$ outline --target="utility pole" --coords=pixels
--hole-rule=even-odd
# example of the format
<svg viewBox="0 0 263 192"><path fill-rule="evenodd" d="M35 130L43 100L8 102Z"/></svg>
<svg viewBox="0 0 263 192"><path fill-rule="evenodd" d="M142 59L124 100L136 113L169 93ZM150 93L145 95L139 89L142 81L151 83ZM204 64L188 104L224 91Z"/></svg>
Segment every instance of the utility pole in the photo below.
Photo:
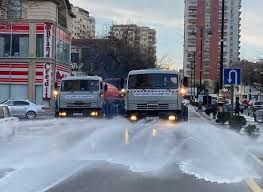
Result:
<svg viewBox="0 0 263 192"><path fill-rule="evenodd" d="M224 15L225 9L225 0L222 0L222 9L221 24L221 42L220 57L220 82L219 89L222 90L223 88L223 77L224 61L224 23L225 13Z"/></svg>
<svg viewBox="0 0 263 192"><path fill-rule="evenodd" d="M193 60L191 63L191 96L193 93Z"/></svg>

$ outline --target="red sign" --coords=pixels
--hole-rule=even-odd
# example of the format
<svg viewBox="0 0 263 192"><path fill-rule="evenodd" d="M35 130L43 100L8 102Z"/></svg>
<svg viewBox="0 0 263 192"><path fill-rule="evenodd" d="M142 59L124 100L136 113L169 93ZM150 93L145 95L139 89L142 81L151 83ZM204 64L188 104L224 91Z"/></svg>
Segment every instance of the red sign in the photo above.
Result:
<svg viewBox="0 0 263 192"><path fill-rule="evenodd" d="M27 23L0 23L0 33L14 33L25 34L29 34L29 24Z"/></svg>
<svg viewBox="0 0 263 192"><path fill-rule="evenodd" d="M44 34L44 30L45 26L44 24L39 23L37 24L36 25L36 33L39 34Z"/></svg>
<svg viewBox="0 0 263 192"><path fill-rule="evenodd" d="M57 28L56 33L57 38L69 44L71 39L70 36L70 34L64 31L59 28Z"/></svg>

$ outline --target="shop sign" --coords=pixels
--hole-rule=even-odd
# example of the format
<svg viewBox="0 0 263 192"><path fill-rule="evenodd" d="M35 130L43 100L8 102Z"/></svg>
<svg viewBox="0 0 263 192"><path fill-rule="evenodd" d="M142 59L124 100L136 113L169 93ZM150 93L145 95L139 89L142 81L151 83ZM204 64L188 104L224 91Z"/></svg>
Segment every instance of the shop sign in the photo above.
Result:
<svg viewBox="0 0 263 192"><path fill-rule="evenodd" d="M47 58L51 58L52 50L52 24L50 23L45 23L44 32L44 56Z"/></svg>
<svg viewBox="0 0 263 192"><path fill-rule="evenodd" d="M47 63L43 65L43 99L50 99L51 97L51 64L49 63Z"/></svg>

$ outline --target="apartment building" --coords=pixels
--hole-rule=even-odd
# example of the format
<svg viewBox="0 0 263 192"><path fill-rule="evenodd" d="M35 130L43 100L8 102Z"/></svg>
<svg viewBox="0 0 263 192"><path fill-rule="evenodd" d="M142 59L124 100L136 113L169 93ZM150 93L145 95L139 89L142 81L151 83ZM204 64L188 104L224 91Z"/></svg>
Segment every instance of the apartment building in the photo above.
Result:
<svg viewBox="0 0 263 192"><path fill-rule="evenodd" d="M72 10L76 18L73 18L72 25L72 38L75 39L94 39L95 37L95 18L91 16L90 16L89 12L84 9L77 7L72 7Z"/></svg>
<svg viewBox="0 0 263 192"><path fill-rule="evenodd" d="M22 99L28 99L31 101L48 106L53 105L55 99L52 93L55 83L59 84L61 79L71 74L70 58L71 36L70 29L71 21L74 16L71 9L71 6L68 0L52 1L54 0L26 1L12 0L12 2L17 1L15 6L10 6L8 10L0 12L2 20L0 24L0 101L17 98Z"/></svg>
<svg viewBox="0 0 263 192"><path fill-rule="evenodd" d="M130 24L132 25L114 25L111 27L110 34L115 37L119 39L127 39L128 42L130 46L135 47L135 46L140 47L141 51L150 53L155 55L156 53L156 30L148 27L141 27L134 24Z"/></svg>
<svg viewBox="0 0 263 192"><path fill-rule="evenodd" d="M221 30L222 0L185 0L185 14L184 18L185 22L184 39L184 75L191 77L195 77L196 82L202 81L211 92L219 80L220 68L220 48ZM224 39L224 48L223 61L225 68L239 61L240 39L240 28L241 0L225 0Z"/></svg>

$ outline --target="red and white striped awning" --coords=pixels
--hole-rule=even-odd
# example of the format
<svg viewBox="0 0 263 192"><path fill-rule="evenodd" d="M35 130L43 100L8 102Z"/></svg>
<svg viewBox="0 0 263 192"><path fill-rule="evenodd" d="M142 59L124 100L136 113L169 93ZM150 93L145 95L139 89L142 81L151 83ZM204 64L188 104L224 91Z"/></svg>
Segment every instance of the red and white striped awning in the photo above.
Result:
<svg viewBox="0 0 263 192"><path fill-rule="evenodd" d="M28 84L28 63L0 63L0 83L9 84L9 83L14 84Z"/></svg>

